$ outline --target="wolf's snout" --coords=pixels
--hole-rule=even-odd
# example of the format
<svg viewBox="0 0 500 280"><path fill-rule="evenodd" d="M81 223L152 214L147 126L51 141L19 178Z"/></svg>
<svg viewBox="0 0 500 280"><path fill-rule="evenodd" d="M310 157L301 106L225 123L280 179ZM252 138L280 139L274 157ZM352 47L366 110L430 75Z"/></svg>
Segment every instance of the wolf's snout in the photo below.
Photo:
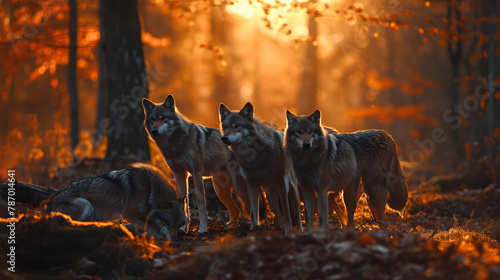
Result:
<svg viewBox="0 0 500 280"><path fill-rule="evenodd" d="M228 137L226 136L222 136L222 138L221 138L223 142L227 145L230 145L231 143Z"/></svg>
<svg viewBox="0 0 500 280"><path fill-rule="evenodd" d="M153 136L158 136L159 134L159 133L158 129L153 129L152 128L151 133Z"/></svg>
<svg viewBox="0 0 500 280"><path fill-rule="evenodd" d="M311 143L309 142L304 142L302 145L304 149L309 149L311 147Z"/></svg>

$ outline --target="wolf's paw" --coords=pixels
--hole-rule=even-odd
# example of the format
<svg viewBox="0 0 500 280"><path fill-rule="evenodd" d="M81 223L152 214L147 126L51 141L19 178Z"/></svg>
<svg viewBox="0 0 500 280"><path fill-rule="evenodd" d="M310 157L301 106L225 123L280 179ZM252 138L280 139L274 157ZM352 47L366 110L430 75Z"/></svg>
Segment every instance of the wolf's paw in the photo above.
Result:
<svg viewBox="0 0 500 280"><path fill-rule="evenodd" d="M229 225L231 223L238 222L241 216L241 212L239 211L235 211L229 215L230 221L225 225Z"/></svg>
<svg viewBox="0 0 500 280"><path fill-rule="evenodd" d="M179 229L182 233L187 234L189 232L189 228L188 224L187 224L179 228Z"/></svg>
<svg viewBox="0 0 500 280"><path fill-rule="evenodd" d="M201 225L198 230L199 233L204 233L208 232L207 226L202 227Z"/></svg>
<svg viewBox="0 0 500 280"><path fill-rule="evenodd" d="M230 229L234 229L238 226L239 222L239 220L234 220L236 221L230 221L226 223L226 226Z"/></svg>
<svg viewBox="0 0 500 280"><path fill-rule="evenodd" d="M251 222L249 218L250 217L244 216L240 217L240 218L239 222L242 223L246 224L250 224Z"/></svg>
<svg viewBox="0 0 500 280"><path fill-rule="evenodd" d="M251 224L250 226L250 230L255 230L259 228L259 227L258 223L257 225L255 224Z"/></svg>

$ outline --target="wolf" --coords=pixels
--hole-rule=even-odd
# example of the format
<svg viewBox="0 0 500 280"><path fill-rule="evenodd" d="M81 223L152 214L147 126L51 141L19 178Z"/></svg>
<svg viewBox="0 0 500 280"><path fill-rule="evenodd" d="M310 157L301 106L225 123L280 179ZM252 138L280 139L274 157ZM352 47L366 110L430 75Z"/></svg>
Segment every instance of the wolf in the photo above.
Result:
<svg viewBox="0 0 500 280"><path fill-rule="evenodd" d="M270 206L277 217L286 234L290 233L292 229L291 210L297 222L298 229L302 232L302 225L300 213L300 205L298 189L291 161L287 157L283 144L283 134L270 125L264 123L254 116L253 105L249 102L238 112L231 112L224 104L220 103L219 112L223 142L230 146L240 167L241 173L247 182L247 186L250 205L251 230L259 225L259 209L258 194L262 185L266 190L266 195Z"/></svg>
<svg viewBox="0 0 500 280"><path fill-rule="evenodd" d="M386 203L391 208L397 211L402 211L407 203L408 193L406 182L396 151L396 145L392 137L382 130L369 130L350 133L340 133L333 129L324 127L321 122L321 112L317 110L309 116L298 116L286 110L287 124L285 135L285 142L286 150L292 161L299 185L303 193L306 215L306 230L310 230L312 226L314 197L314 191L317 191L320 224L323 228L327 227L328 215L328 192L336 192L343 191L343 198L347 213L339 209L338 205L334 206L343 224L350 228L354 227L353 218L358 199L361 194L358 189L362 180L363 190L367 194L369 207L374 218L381 221L384 217Z"/></svg>
<svg viewBox="0 0 500 280"><path fill-rule="evenodd" d="M212 181L217 195L220 200L228 209L230 220L228 224L236 224L242 212L235 203L231 194L232 187L243 201L244 205L249 205L245 182L237 177L239 168L231 158L231 152L221 139L219 130L191 122L178 111L175 105L175 101L173 95L168 95L164 102L160 104L156 104L147 99L143 99L143 106L145 115L144 126L151 139L155 141L163 155L166 162L173 173L177 189L181 196L188 196L187 179L188 173L192 175L197 199L200 218L199 232L207 232L208 221L204 188L203 183L203 176L212 176Z"/></svg>
<svg viewBox="0 0 500 280"><path fill-rule="evenodd" d="M187 223L186 197L177 198L177 194L162 171L152 165L136 163L125 169L112 171L104 175L73 182L57 191L47 204L47 212L59 212L69 215L73 220L84 221L100 221L125 219L142 230L146 227L147 231L157 237L163 237L169 240L176 240L178 229Z"/></svg>

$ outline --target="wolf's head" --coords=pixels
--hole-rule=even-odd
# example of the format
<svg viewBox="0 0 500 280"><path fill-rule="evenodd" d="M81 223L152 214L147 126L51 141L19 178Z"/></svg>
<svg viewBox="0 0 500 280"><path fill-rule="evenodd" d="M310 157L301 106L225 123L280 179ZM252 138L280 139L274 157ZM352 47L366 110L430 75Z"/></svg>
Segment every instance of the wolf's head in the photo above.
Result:
<svg viewBox="0 0 500 280"><path fill-rule="evenodd" d="M238 112L231 112L224 104L220 103L219 113L221 128L223 133L222 140L225 144L230 145L238 143L242 141L246 137L252 134L254 127L253 123L254 119L253 115L254 111L252 104L249 102Z"/></svg>
<svg viewBox="0 0 500 280"><path fill-rule="evenodd" d="M187 197L183 197L168 202L166 209L160 209L154 210L150 213L149 218L149 223L157 228L164 236L168 240L173 240L177 239L177 233L180 228L185 226L189 223L187 209Z"/></svg>
<svg viewBox="0 0 500 280"><path fill-rule="evenodd" d="M307 150L316 148L325 137L325 132L321 123L321 112L317 110L309 116L298 116L294 114L287 110L286 114L287 118L287 127L285 133L285 142L286 147L294 149L302 149Z"/></svg>
<svg viewBox="0 0 500 280"><path fill-rule="evenodd" d="M176 112L175 101L172 95L168 95L164 102L161 104L156 104L145 98L144 98L142 102L144 110L145 116L144 125L150 137L154 139L162 135L169 135L173 133L181 124L181 116Z"/></svg>

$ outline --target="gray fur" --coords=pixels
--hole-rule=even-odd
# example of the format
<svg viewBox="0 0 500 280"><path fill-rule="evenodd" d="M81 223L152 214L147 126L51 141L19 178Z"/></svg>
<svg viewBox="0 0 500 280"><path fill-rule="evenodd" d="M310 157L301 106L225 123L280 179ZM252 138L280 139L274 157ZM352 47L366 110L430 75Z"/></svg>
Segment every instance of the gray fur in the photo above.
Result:
<svg viewBox="0 0 500 280"><path fill-rule="evenodd" d="M248 205L248 199L246 199L246 186L241 184L232 184L229 178L234 179L239 175L234 173L237 169L228 168L228 164L231 154L227 146L221 141L220 132L216 129L210 128L191 122L181 114L177 110L173 96L169 95L163 104L155 104L146 99L142 100L145 113L144 126L150 137L155 141L163 155L167 164L174 174L177 190L181 196L187 196L187 179L188 173L192 175L196 193L200 218L199 232L207 232L208 221L202 176L228 177L228 180L213 180L216 193L223 204L227 207L230 217L229 223L234 223L238 221L241 212L232 199L231 194L233 187L246 205Z"/></svg>
<svg viewBox="0 0 500 280"><path fill-rule="evenodd" d="M317 191L319 206L321 227L326 227L328 207L327 196L330 191L343 191L347 214L347 218L337 204L333 205L344 225L354 227L353 217L357 202L361 193L358 189L362 179L364 191L368 196L368 202L372 213L378 221L383 219L386 204L396 210L402 210L406 204L408 195L406 184L399 162L394 141L386 132L379 130L370 130L351 133L339 133L335 130L322 126L320 113L318 109L310 116L296 116L287 110L286 149L292 160L299 184L304 196L306 211L306 229L310 230L312 226L314 191ZM300 146L301 142L305 143L314 137L310 147Z"/></svg>
<svg viewBox="0 0 500 280"><path fill-rule="evenodd" d="M164 173L152 165L142 164L134 164L129 168L110 172L101 176L86 179L74 182L64 187L54 194L47 205L47 212L59 212L69 215L72 219L80 221L100 221L125 219L143 229L147 218L149 215L149 223L146 230L155 235L164 228L173 233L188 222L185 211L184 198L178 199L176 192L169 183ZM169 235L163 237L170 239Z"/></svg>
<svg viewBox="0 0 500 280"><path fill-rule="evenodd" d="M271 207L284 229L285 235L292 231L291 207L300 232L302 229L300 214L299 199L296 181L291 163L286 154L283 144L283 134L273 127L262 122L253 116L253 106L248 102L240 112L232 112L224 105L220 104L220 117L223 134L223 141L230 146L240 166L241 172L247 181L250 202L251 230L259 225L258 216L258 194L261 186L265 187L268 200ZM288 202L292 203L292 208Z"/></svg>

